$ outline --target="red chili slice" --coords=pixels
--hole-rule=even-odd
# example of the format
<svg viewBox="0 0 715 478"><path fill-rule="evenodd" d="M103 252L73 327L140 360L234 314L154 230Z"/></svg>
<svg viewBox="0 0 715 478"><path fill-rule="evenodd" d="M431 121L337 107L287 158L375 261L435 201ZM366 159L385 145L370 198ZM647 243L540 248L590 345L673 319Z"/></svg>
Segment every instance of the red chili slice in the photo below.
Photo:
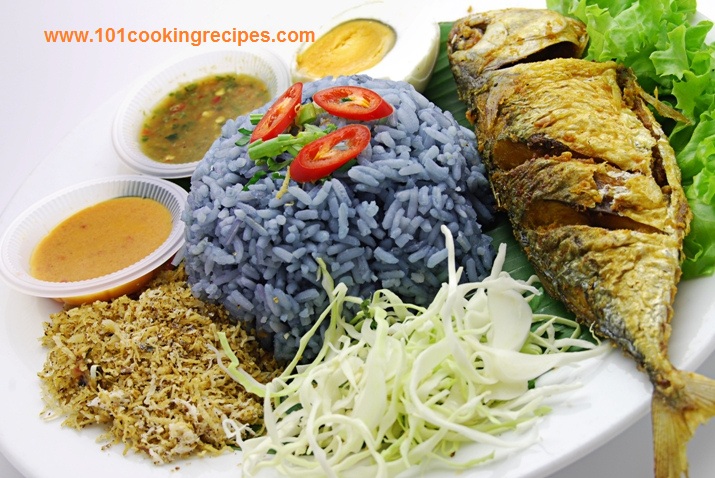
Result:
<svg viewBox="0 0 715 478"><path fill-rule="evenodd" d="M301 182L310 182L326 177L359 154L370 143L371 135L370 129L366 125L352 124L341 128L304 146L290 164L289 169L291 179Z"/></svg>
<svg viewBox="0 0 715 478"><path fill-rule="evenodd" d="M252 142L259 139L266 141L274 138L285 131L292 123L296 116L298 106L301 104L303 84L299 82L289 87L273 104L263 116L253 131L250 140Z"/></svg>
<svg viewBox="0 0 715 478"><path fill-rule="evenodd" d="M313 101L328 112L333 115L348 119L355 120L368 121L382 118L390 115L394 111L393 107L374 91L366 88L354 86L337 86L322 90L314 94Z"/></svg>

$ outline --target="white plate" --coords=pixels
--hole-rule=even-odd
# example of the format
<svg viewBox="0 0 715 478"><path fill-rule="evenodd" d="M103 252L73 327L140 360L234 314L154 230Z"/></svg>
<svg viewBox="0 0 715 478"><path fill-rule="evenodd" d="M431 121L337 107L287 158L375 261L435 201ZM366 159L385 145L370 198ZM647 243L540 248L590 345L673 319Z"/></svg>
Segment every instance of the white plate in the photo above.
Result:
<svg viewBox="0 0 715 478"><path fill-rule="evenodd" d="M141 456L133 454L123 455L121 445L103 451L95 439L99 432L87 430L80 432L61 427L59 421L45 422L41 420L40 382L37 377L46 355L37 339L42 335L42 322L58 307L53 302L25 296L2 287L0 291L0 309L3 313L0 330L0 448L24 476L42 478L61 476L124 478L129 476L187 478L240 476L240 453L228 454L218 458L199 458L159 468ZM632 362L617 353L611 353L598 363L598 368L589 370L583 387L565 397L567 401L539 424L541 443L503 461L461 473L459 477L544 477L602 445L647 413L651 388L644 376L636 370ZM103 105L77 127L25 181L0 218L0 231L25 206L35 202L38 196L84 180L114 174L127 174L133 172L116 159L109 135L114 115L123 97L120 93ZM710 297L715 289L715 277L684 282L676 300L671 343L671 357L676 365L686 369L694 369L715 349L715 304ZM453 473L422 473L416 468L409 476L441 477L457 475ZM527 6L542 6L543 2L525 1L511 3ZM54 165L71 165L71 168L58 168ZM643 477L651 471L643 470Z"/></svg>

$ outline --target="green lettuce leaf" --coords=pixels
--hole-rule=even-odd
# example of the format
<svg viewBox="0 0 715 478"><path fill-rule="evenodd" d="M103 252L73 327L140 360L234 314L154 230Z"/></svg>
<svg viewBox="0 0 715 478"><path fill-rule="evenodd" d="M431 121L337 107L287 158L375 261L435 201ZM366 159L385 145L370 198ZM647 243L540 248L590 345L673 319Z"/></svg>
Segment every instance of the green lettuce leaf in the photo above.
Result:
<svg viewBox="0 0 715 478"><path fill-rule="evenodd" d="M668 47L664 50L656 50L649 56L653 62L656 74L660 76L665 76L672 75L680 80L686 71L689 71L689 61L686 46L685 38L687 29L685 25L680 25L667 33L668 41Z"/></svg>
<svg viewBox="0 0 715 478"><path fill-rule="evenodd" d="M712 79L709 73L698 75L690 71L684 72L682 80L675 83L672 90L673 94L677 99L676 108L680 111L694 123L701 115L709 110L715 98L711 87Z"/></svg>

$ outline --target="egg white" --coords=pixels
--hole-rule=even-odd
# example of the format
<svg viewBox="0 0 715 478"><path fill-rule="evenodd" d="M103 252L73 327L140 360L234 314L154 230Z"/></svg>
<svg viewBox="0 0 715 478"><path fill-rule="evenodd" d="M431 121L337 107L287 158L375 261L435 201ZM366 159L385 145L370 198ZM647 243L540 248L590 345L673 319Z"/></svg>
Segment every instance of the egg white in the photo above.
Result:
<svg viewBox="0 0 715 478"><path fill-rule="evenodd" d="M404 5L400 2L389 3L385 2L370 2L347 10L335 16L316 32L316 39L320 38L335 27L347 21L360 19L375 20L391 27L395 33L395 42L392 48L377 65L358 73L378 79L405 81L413 85L417 91L423 91L431 76L438 55L440 35L439 25L419 12L404 12ZM291 68L292 81L312 81L320 79L300 69L296 58L313 43L303 43L294 55Z"/></svg>

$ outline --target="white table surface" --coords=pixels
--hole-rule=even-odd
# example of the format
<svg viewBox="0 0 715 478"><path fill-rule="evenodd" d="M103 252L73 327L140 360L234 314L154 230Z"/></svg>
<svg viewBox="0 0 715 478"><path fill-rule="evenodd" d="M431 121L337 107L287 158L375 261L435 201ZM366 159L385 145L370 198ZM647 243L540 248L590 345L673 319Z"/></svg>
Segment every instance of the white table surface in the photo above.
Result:
<svg viewBox="0 0 715 478"><path fill-rule="evenodd" d="M224 0L197 1L185 0L124 0L120 2L73 1L63 0L52 2L31 0L5 5L0 23L0 63L2 67L0 97L2 116L0 132L0 160L3 172L0 176L0 209L4 206L32 169L53 151L76 125L96 111L100 105L122 93L131 83L158 63L179 52L202 47L166 44L50 44L44 41L43 29L95 29L101 27L145 29L150 30L175 27L192 29L237 27L245 29L296 30L318 29L321 19L342 8L339 2L304 2L306 15L299 15L286 0L266 2L271 8L258 9L243 2ZM647 415L613 440L580 460L554 474L555 478L645 477L652 476L651 427ZM694 478L712 476L715 465L715 424L702 426L689 446L690 476ZM438 20L453 20L463 15L469 2L460 0L452 2L430 2L429 6ZM0 454L0 478L24 478L6 458ZM700 367L700 372L715 378L715 354ZM700 1L699 11L715 19L715 3ZM295 45L276 45L275 52L287 56ZM81 457L77 457L76 477L81 478ZM39 446L61 446L61 444L41 444L42 438L38 437Z"/></svg>

